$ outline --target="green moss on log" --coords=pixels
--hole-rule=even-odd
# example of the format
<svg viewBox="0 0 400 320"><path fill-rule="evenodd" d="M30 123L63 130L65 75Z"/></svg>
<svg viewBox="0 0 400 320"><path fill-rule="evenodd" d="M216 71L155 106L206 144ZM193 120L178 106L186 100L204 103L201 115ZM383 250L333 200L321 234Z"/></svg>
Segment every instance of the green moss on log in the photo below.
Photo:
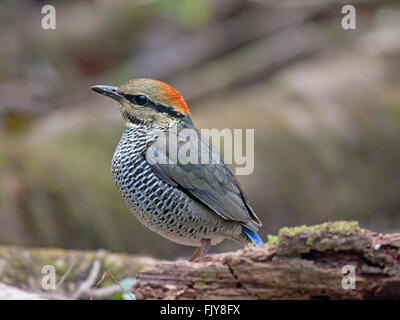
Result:
<svg viewBox="0 0 400 320"><path fill-rule="evenodd" d="M310 233L315 235L323 233L327 233L344 235L346 236L354 234L359 229L359 225L357 221L339 221L335 222L327 222L322 224L310 226L299 226L290 228L286 227L282 228L279 232L279 236L297 236L306 233Z"/></svg>
<svg viewBox="0 0 400 320"><path fill-rule="evenodd" d="M295 255L308 252L311 250L323 251L331 248L333 250L340 250L357 244L352 243L355 237L364 231L360 229L357 221L338 221L336 222L328 222L321 224L309 226L283 227L285 228L280 229L278 236L274 236L268 235L268 239L267 244L274 244L278 245L277 253L283 255ZM365 245L365 242L358 244L361 245Z"/></svg>

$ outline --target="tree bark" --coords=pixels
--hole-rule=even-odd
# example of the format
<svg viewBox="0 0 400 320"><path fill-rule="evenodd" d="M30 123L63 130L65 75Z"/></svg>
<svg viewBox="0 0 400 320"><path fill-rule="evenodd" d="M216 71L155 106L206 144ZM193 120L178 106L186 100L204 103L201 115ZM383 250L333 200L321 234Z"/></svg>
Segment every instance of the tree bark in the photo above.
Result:
<svg viewBox="0 0 400 320"><path fill-rule="evenodd" d="M201 262L178 261L174 262L162 262L138 272L137 280L132 289L138 299L400 299L400 234L381 234L361 229L356 222L339 221L308 227L282 228L277 237L269 236L269 242L263 247L248 247L242 250L205 257ZM354 273L347 274L346 266L354 267ZM351 288L353 278L355 288Z"/></svg>

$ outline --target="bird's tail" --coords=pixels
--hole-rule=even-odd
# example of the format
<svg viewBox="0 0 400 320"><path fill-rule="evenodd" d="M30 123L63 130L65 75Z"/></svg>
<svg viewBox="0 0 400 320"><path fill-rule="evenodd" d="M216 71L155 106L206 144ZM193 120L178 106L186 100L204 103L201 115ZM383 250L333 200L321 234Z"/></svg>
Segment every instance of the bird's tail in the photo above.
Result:
<svg viewBox="0 0 400 320"><path fill-rule="evenodd" d="M260 247L264 246L264 243L260 236L259 237L258 233L244 226L243 225L243 230L249 238L253 243L255 246L259 246Z"/></svg>

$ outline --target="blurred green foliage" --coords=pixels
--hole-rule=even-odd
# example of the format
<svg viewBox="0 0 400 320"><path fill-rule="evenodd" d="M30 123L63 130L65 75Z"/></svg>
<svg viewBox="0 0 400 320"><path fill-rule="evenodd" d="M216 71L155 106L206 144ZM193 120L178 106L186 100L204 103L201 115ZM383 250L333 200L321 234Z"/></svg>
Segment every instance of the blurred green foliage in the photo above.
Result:
<svg viewBox="0 0 400 320"><path fill-rule="evenodd" d="M212 2L208 0L203 1L189 0L175 1L177 0L168 0L164 1L157 1L155 4L156 7L162 15L168 16L171 20L176 21L185 27L190 29L193 28L200 27L208 22L212 16Z"/></svg>

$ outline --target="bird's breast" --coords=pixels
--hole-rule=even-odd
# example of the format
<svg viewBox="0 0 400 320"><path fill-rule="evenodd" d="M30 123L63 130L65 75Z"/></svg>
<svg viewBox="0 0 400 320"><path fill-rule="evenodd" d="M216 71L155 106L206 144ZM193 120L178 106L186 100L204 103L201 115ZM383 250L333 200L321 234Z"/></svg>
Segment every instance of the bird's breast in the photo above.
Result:
<svg viewBox="0 0 400 320"><path fill-rule="evenodd" d="M223 233L239 232L239 224L226 222L205 206L188 195L179 188L168 183L156 175L145 156L148 146L154 142L157 137L157 132L138 129L127 128L124 132L114 154L112 162L112 174L118 189L122 195L129 209L143 225L169 239L175 242L188 245L198 246L202 238L211 238L213 244L220 242L224 238Z"/></svg>

